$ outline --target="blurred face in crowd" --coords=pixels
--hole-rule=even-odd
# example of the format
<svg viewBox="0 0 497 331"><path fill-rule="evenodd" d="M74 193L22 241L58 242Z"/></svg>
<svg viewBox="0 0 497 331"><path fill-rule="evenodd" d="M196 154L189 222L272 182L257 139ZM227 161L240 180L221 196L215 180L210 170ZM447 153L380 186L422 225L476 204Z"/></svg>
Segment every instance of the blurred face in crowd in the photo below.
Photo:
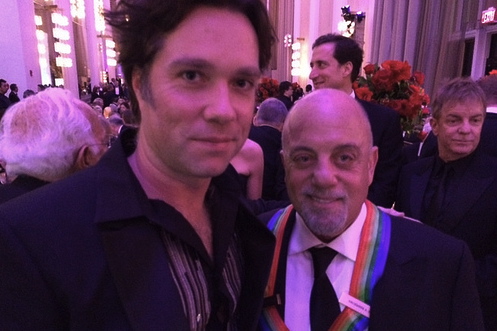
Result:
<svg viewBox="0 0 497 331"><path fill-rule="evenodd" d="M456 160L469 155L477 148L479 141L485 114L485 107L478 101L469 100L463 103L457 102L448 103L442 106L439 118L432 118L430 122L434 134L437 136L438 142L439 155L441 159L447 162Z"/></svg>
<svg viewBox="0 0 497 331"><path fill-rule="evenodd" d="M315 89L328 88L339 89L344 90L350 83L351 63L349 62L342 65L334 58L335 44L333 43L324 43L314 48L312 52L310 67L311 65L311 72L309 76L313 83Z"/></svg>
<svg viewBox="0 0 497 331"><path fill-rule="evenodd" d="M209 7L200 7L193 12L174 30L165 36L162 50L156 55L147 78L141 79L139 72L134 75L133 82L142 113L142 120L138 145L142 139L149 156L161 171L172 175L176 178L206 178L218 175L224 171L232 157L236 154L247 138L255 104L255 90L260 77L258 43L254 30L247 18L241 14L228 10Z"/></svg>
<svg viewBox="0 0 497 331"><path fill-rule="evenodd" d="M289 89L284 92L284 95L287 97L291 97L293 94L293 87L290 87Z"/></svg>
<svg viewBox="0 0 497 331"><path fill-rule="evenodd" d="M0 83L0 94L5 94L8 90L9 88L9 84L7 82L4 82Z"/></svg>
<svg viewBox="0 0 497 331"><path fill-rule="evenodd" d="M283 157L288 191L290 199L307 226L315 236L325 242L329 242L347 229L357 217L366 198L369 184L371 183L377 159L377 148L372 146L372 136L367 118L360 106L355 100L343 92L329 89L321 89L298 102L289 114L283 130Z"/></svg>

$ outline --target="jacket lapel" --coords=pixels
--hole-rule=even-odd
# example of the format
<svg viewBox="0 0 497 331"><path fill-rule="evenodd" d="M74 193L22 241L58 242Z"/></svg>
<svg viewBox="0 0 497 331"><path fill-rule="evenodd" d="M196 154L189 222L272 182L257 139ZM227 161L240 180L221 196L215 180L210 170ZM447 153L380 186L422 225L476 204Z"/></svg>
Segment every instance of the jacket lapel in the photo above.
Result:
<svg viewBox="0 0 497 331"><path fill-rule="evenodd" d="M110 270L123 305L133 329L142 330L150 330L162 327L174 330L189 330L188 326L182 310L181 299L178 293L168 265L168 259L158 230L142 220L114 223L101 224L101 236Z"/></svg>
<svg viewBox="0 0 497 331"><path fill-rule="evenodd" d="M411 190L410 199L410 212L413 218L421 221L421 215L423 203L423 199L428 184L431 171L430 165L433 164L433 157L426 160L427 162L414 173L410 180L411 180L409 187L407 189Z"/></svg>

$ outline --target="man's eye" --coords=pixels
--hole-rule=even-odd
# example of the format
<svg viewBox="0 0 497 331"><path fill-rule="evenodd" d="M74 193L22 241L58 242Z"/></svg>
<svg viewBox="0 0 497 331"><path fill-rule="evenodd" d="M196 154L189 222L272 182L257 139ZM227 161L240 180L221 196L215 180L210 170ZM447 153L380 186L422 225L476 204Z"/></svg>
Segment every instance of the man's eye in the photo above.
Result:
<svg viewBox="0 0 497 331"><path fill-rule="evenodd" d="M353 155L347 154L342 154L338 156L337 160L339 165L348 165L352 163L355 159Z"/></svg>
<svg viewBox="0 0 497 331"><path fill-rule="evenodd" d="M187 80L191 81L195 81L200 79L200 74L198 72L194 71L186 71L182 73L182 77Z"/></svg>
<svg viewBox="0 0 497 331"><path fill-rule="evenodd" d="M235 82L235 85L239 88L245 89L249 89L255 86L254 82L244 79L240 79Z"/></svg>
<svg viewBox="0 0 497 331"><path fill-rule="evenodd" d="M310 163L312 159L311 158L309 155L299 155L292 158L293 163L297 165L298 166L302 166L306 165Z"/></svg>

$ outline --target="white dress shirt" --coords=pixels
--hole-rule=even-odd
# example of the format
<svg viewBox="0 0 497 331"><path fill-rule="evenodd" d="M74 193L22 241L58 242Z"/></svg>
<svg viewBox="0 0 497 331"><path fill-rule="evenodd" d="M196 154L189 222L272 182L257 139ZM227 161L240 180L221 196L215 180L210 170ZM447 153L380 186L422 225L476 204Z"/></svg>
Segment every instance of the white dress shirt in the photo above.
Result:
<svg viewBox="0 0 497 331"><path fill-rule="evenodd" d="M343 233L328 244L323 244L319 239L315 237L307 227L299 214L296 215L296 223L291 235L287 259L285 305L285 323L291 331L303 331L310 330L309 303L314 279L313 270L312 257L308 249L315 246L327 246L338 252L337 256L333 260L327 270L327 274L339 299L342 292L348 293L349 289L360 240L361 231L365 221L366 215L366 206L364 203L357 218ZM343 310L344 306L340 303L340 309Z"/></svg>
<svg viewBox="0 0 497 331"><path fill-rule="evenodd" d="M486 111L488 113L497 113L497 106L487 106Z"/></svg>

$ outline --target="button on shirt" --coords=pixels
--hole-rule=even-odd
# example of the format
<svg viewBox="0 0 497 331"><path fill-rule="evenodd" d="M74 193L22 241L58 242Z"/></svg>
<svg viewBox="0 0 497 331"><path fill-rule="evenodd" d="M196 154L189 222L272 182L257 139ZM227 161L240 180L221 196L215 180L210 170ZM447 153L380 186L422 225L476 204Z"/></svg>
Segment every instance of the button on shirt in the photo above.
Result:
<svg viewBox="0 0 497 331"><path fill-rule="evenodd" d="M290 240L287 261L285 303L285 323L290 330L310 330L309 303L314 278L313 276L312 257L308 249L315 246L325 246L307 227L299 214L297 212L295 226L292 232ZM359 244L361 231L365 221L366 213L366 206L364 203L357 218L342 234L326 245L339 253L333 260L327 270L327 274L339 299L343 292L348 293ZM345 307L340 303L340 308L342 311Z"/></svg>

